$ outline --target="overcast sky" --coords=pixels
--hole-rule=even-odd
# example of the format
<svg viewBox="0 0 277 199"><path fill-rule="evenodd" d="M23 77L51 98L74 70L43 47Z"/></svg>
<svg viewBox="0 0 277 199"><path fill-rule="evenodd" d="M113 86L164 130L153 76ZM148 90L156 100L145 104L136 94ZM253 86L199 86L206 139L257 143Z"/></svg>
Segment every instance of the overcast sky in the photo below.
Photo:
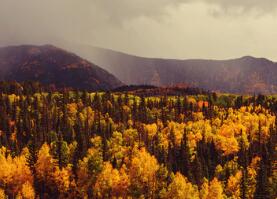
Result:
<svg viewBox="0 0 277 199"><path fill-rule="evenodd" d="M69 41L75 43L92 45L121 51L137 55L151 57L180 58L206 58L221 59L239 57L246 55L251 55L259 57L265 57L277 61L277 0L0 0L0 46L19 44L56 44L62 41Z"/></svg>

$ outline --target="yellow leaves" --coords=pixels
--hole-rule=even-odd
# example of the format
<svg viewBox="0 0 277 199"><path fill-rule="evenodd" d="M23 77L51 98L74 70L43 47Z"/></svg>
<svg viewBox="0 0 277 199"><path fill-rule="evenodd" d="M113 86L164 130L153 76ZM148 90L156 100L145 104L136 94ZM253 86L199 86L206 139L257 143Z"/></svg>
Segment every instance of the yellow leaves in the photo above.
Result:
<svg viewBox="0 0 277 199"><path fill-rule="evenodd" d="M275 125L275 117L271 115L265 111L261 110L259 114L248 112L246 107L243 107L239 110L228 109L228 117L224 120L222 126L219 124L221 123L220 118L217 118L213 121L214 129L218 129L214 136L217 149L223 151L223 155L229 155L237 153L239 149L238 141L242 141L247 150L249 146L250 142L249 144L248 137L249 137L253 140L258 140L259 136L259 123L261 126L261 142L265 142L268 138L270 133L269 131L270 127Z"/></svg>
<svg viewBox="0 0 277 199"><path fill-rule="evenodd" d="M203 112L193 112L192 114L194 122L195 121L203 120L204 118Z"/></svg>
<svg viewBox="0 0 277 199"><path fill-rule="evenodd" d="M128 128L132 128L134 123L130 118L127 122Z"/></svg>
<svg viewBox="0 0 277 199"><path fill-rule="evenodd" d="M233 199L240 199L240 184L242 176L242 172L240 171L238 171L235 175L231 175L228 180L227 184L226 191L228 195L232 196Z"/></svg>
<svg viewBox="0 0 277 199"><path fill-rule="evenodd" d="M98 149L100 150L102 146L102 138L100 136L96 136L92 138L90 139L92 140L90 140L93 146L93 148Z"/></svg>
<svg viewBox="0 0 277 199"><path fill-rule="evenodd" d="M130 175L134 177L139 177L143 182L147 182L152 179L155 178L155 173L158 169L159 167L156 158L148 153L145 148L143 148L137 152L132 160L131 165L130 171Z"/></svg>
<svg viewBox="0 0 277 199"><path fill-rule="evenodd" d="M219 178L222 174L223 172L223 168L220 164L216 166L215 171L215 177Z"/></svg>
<svg viewBox="0 0 277 199"><path fill-rule="evenodd" d="M69 103L71 104L67 104L67 109L69 116L75 116L78 111L77 112L77 108L78 108L76 103Z"/></svg>
<svg viewBox="0 0 277 199"><path fill-rule="evenodd" d="M113 105L111 101L109 100L107 100L107 107L110 109L114 108L113 107Z"/></svg>
<svg viewBox="0 0 277 199"><path fill-rule="evenodd" d="M6 199L7 198L3 189L0 188L0 199Z"/></svg>
<svg viewBox="0 0 277 199"><path fill-rule="evenodd" d="M45 145L44 143L38 153L38 159L36 165L35 164L36 172L37 176L42 180L44 179L54 171L54 167L56 167L56 160L54 160L50 154L50 148L45 142Z"/></svg>
<svg viewBox="0 0 277 199"><path fill-rule="evenodd" d="M163 123L159 118L157 121L157 125L158 129L163 129L164 127Z"/></svg>
<svg viewBox="0 0 277 199"><path fill-rule="evenodd" d="M228 126L229 125L224 124L220 129L218 134L215 138L215 142L216 146L217 149L223 151L224 156L225 155L228 155L236 153L239 151L239 146L238 142L234 136L235 132L234 126L233 122L232 124Z"/></svg>
<svg viewBox="0 0 277 199"><path fill-rule="evenodd" d="M86 156L81 160L79 160L77 173L78 179L77 184L78 188L82 193L86 193L89 187L91 187L92 183L94 183L96 179L98 174L102 171L103 162L102 145L102 138L99 136L97 136L91 139L92 147L88 149Z"/></svg>
<svg viewBox="0 0 277 199"><path fill-rule="evenodd" d="M168 128L163 128L165 129L162 129L160 133L158 133L159 144L159 148L162 149L166 150L167 152L169 145L169 133Z"/></svg>
<svg viewBox="0 0 277 199"><path fill-rule="evenodd" d="M74 125L74 123L76 120L76 116L78 111L77 109L78 107L76 103L73 103L65 105L67 106L67 108L68 118L67 118L69 122L69 124Z"/></svg>
<svg viewBox="0 0 277 199"><path fill-rule="evenodd" d="M202 199L222 199L226 198L224 194L223 193L223 187L221 182L215 177L212 181L208 182L207 178L206 180L205 178L204 181L202 185L201 184L200 197Z"/></svg>
<svg viewBox="0 0 277 199"><path fill-rule="evenodd" d="M105 194L107 194L107 197L110 196L112 189L113 184L117 182L119 178L118 175L118 171L113 169L111 164L109 163L105 163L105 164L102 171L99 175L95 184L94 188L98 197L105 197Z"/></svg>
<svg viewBox="0 0 277 199"><path fill-rule="evenodd" d="M189 121L189 122L185 124L185 130L187 134L188 141L188 145L190 149L190 153L193 154L195 153L195 150L198 142L205 138L205 141L208 142L212 141L213 139L212 129L210 124L208 120L198 120L200 121L193 122Z"/></svg>
<svg viewBox="0 0 277 199"><path fill-rule="evenodd" d="M261 160L262 159L258 156L255 156L251 161L250 167L254 169L257 169Z"/></svg>
<svg viewBox="0 0 277 199"><path fill-rule="evenodd" d="M122 107L124 114L128 115L131 111L132 110L128 107L130 106L124 105Z"/></svg>
<svg viewBox="0 0 277 199"><path fill-rule="evenodd" d="M224 169L225 173L227 171L231 174L229 175L234 175L237 171L238 169L239 171L239 167L240 167L238 163L238 156L235 156L232 160L228 161L224 164Z"/></svg>
<svg viewBox="0 0 277 199"><path fill-rule="evenodd" d="M90 106L87 107L85 107L82 111L80 115L81 115L82 121L83 123L87 122L88 124L89 129L93 124L95 117L95 113Z"/></svg>
<svg viewBox="0 0 277 199"><path fill-rule="evenodd" d="M120 168L119 173L119 178L113 189L115 194L115 195L120 196L118 195L123 195L127 194L128 188L130 185L130 179L126 171L125 165L124 165Z"/></svg>
<svg viewBox="0 0 277 199"><path fill-rule="evenodd" d="M71 171L70 167L62 168L60 170L57 164L57 160L54 159L50 153L50 148L46 143L42 145L42 146L38 153L38 159L35 165L35 168L37 176L39 181L47 186L53 188L51 189L57 188L60 193L64 193L68 191L70 183L70 179Z"/></svg>
<svg viewBox="0 0 277 199"><path fill-rule="evenodd" d="M223 199L225 198L223 194L223 188L221 182L216 178L214 178L210 183L209 188L209 192L207 198L208 199Z"/></svg>
<svg viewBox="0 0 277 199"><path fill-rule="evenodd" d="M238 152L239 150L239 146L237 141L234 137L228 138L227 138L223 136L218 136L215 142L216 144L216 148L219 150L223 151L223 154L227 156L228 155L234 154Z"/></svg>
<svg viewBox="0 0 277 199"><path fill-rule="evenodd" d="M5 148L2 148L0 152L0 163L1 161L0 168L0 184L6 186L6 191L10 194L14 194L18 193L21 189L23 184L27 182L31 184L33 183L33 177L29 168L27 165L27 161L25 155L20 155L14 158L13 159L9 153L6 158L6 154L7 152Z"/></svg>
<svg viewBox="0 0 277 199"><path fill-rule="evenodd" d="M242 106L240 109L241 112L244 113L246 112L246 106Z"/></svg>
<svg viewBox="0 0 277 199"><path fill-rule="evenodd" d="M65 135L63 143L68 142L67 150L56 150L57 143L53 142L50 147L45 143L38 152L38 159L35 165L35 170L37 190L46 190L50 196L66 196L62 193L72 194L72 198L84 198L89 196L97 198L186 198L219 199L225 198L240 199L240 184L242 180L241 166L238 161L239 151L240 146L248 149L250 142L255 143L261 136L261 142L266 142L275 124L275 117L262 108L244 107L238 110L215 107L213 111L207 110L207 118L200 112L190 113L188 104L177 104L173 101L165 98L165 102L147 101L147 119L145 125L142 120L140 112L130 106L131 102L127 104L121 103L120 107L115 106L109 101L102 100L102 109L96 108L100 124L94 121L95 111L89 106L85 106L80 98L70 96L71 101L79 101L66 105L66 126L74 135ZM23 150L22 154L15 158L3 147L0 151L0 186L6 190L0 190L0 199L6 194L16 196L20 198L34 198L33 178L25 160L29 150ZM56 111L62 116L62 111L64 107L54 103L49 103L50 107L43 106L44 99L40 98L40 110L32 110L32 105L27 107L34 112L26 112L28 117L30 113L30 128L36 127L36 119L40 121L39 129L45 123L44 119L55 117ZM244 167L243 183L246 187L247 197L252 199L255 191L260 158L256 156L247 168L247 173ZM13 144L16 140L16 127L28 122L20 118L25 109L25 104L23 109L6 116L14 114L16 118L12 120L6 120L6 132L0 131L3 144L7 141L12 141L11 149L18 146ZM181 171L187 174L196 183L201 182L203 176L216 177L210 181L204 179L204 182L199 190L184 176L177 172L175 176L167 171L167 167L171 171ZM88 133L81 131L88 128L94 134L95 129L100 129L103 134L94 137L87 144ZM64 153L69 160L58 167L57 160L53 157L59 157L61 161ZM86 149L91 146L86 152L86 157L77 157L79 147ZM193 111L197 109L197 103L192 97ZM49 131L57 127L49 121ZM43 132L37 132L39 141L44 136ZM200 100L198 110L206 104ZM29 156L33 166L36 158ZM218 157L219 151L227 157ZM74 174L68 161L74 165ZM144 148L139 149L145 145L151 154ZM259 149L251 152L259 154ZM77 132L82 134L79 136L74 136ZM161 167L155 157L161 161ZM219 163L223 164L213 169ZM31 133L26 130L25 135ZM77 144L76 139L82 142ZM204 100L207 98L195 98ZM90 195L92 189L94 194ZM13 110L16 107L9 107ZM47 114L42 112L47 110ZM242 155L252 155L247 153ZM273 177L269 180L274 181ZM75 185L75 176L77 180Z"/></svg>
<svg viewBox="0 0 277 199"><path fill-rule="evenodd" d="M187 136L188 140L188 144L191 150L194 151L195 147L196 149L197 143L198 142L201 140L202 140L203 137L201 133L200 132L196 132L195 135L191 130Z"/></svg>
<svg viewBox="0 0 277 199"><path fill-rule="evenodd" d="M197 103L195 99L196 98L191 97L187 97L187 102L190 104L196 104Z"/></svg>
<svg viewBox="0 0 277 199"><path fill-rule="evenodd" d="M122 165L121 164L124 158L126 158L128 153L128 147L124 146L123 143L123 138L121 133L117 131L114 131L112 135L112 137L108 142L108 153L111 160L114 160L115 158L117 166L118 165Z"/></svg>
<svg viewBox="0 0 277 199"><path fill-rule="evenodd" d="M158 128L156 124L157 123L152 123L154 124L148 124L144 126L145 130L145 131L148 135L149 139L152 140L152 138L156 135Z"/></svg>
<svg viewBox="0 0 277 199"><path fill-rule="evenodd" d="M236 124L232 123L228 125L224 124L220 129L218 135L225 136L223 137L229 138L234 137L235 133L235 125Z"/></svg>
<svg viewBox="0 0 277 199"><path fill-rule="evenodd" d="M170 133L173 133L174 139L174 143L176 146L180 146L181 144L182 139L183 137L185 125L184 123L169 122L168 125L168 126Z"/></svg>
<svg viewBox="0 0 277 199"><path fill-rule="evenodd" d="M64 193L68 191L69 190L70 182L71 169L69 167L60 169L57 167L56 166L54 173L52 175L53 180L58 189L60 193Z"/></svg>
<svg viewBox="0 0 277 199"><path fill-rule="evenodd" d="M250 164L247 168L248 178L248 183L247 181L248 185L247 194L249 197L249 198L253 198L256 188L256 182L257 184L256 180L257 174L259 167L259 165L261 158L257 156L253 158L252 159Z"/></svg>
<svg viewBox="0 0 277 199"><path fill-rule="evenodd" d="M89 178L88 163L88 157L84 157L83 160L79 160L77 173L78 179L77 183L78 187L81 190L79 191L84 191L88 188L89 184L88 186L87 182Z"/></svg>
<svg viewBox="0 0 277 199"><path fill-rule="evenodd" d="M220 118L216 117L218 118L213 119L212 124L215 128L219 128L221 126L221 122L222 122Z"/></svg>
<svg viewBox="0 0 277 199"><path fill-rule="evenodd" d="M168 189L167 194L167 198L176 199L195 199L199 198L199 195L197 187L193 186L183 175L178 172L177 172L173 180L169 186Z"/></svg>
<svg viewBox="0 0 277 199"><path fill-rule="evenodd" d="M26 182L22 185L22 189L21 192L22 198L27 199L34 199L35 197L35 191L32 185L33 184L29 184L31 183L27 181L28 182Z"/></svg>
<svg viewBox="0 0 277 199"><path fill-rule="evenodd" d="M102 172L98 175L97 180L94 186L95 193L97 197L114 197L125 196L127 193L128 188L129 184L129 180L128 176L122 168L119 172L117 169L112 168L112 165L108 162L104 163L104 164Z"/></svg>
<svg viewBox="0 0 277 199"><path fill-rule="evenodd" d="M159 167L158 163L155 157L150 155L145 149L146 148L142 148L142 149L136 152L131 162L131 164L129 172L131 182L133 186L140 190L148 189L149 190L153 190L156 180L156 172L158 171Z"/></svg>
<svg viewBox="0 0 277 199"><path fill-rule="evenodd" d="M139 143L137 143L138 139L138 133L136 129L128 129L124 131L123 134L123 139L124 145L128 146L133 147Z"/></svg>
<svg viewBox="0 0 277 199"><path fill-rule="evenodd" d="M19 100L19 96L18 96L14 94L10 94L12 95L8 95L9 100L12 104L13 103L17 100Z"/></svg>
<svg viewBox="0 0 277 199"><path fill-rule="evenodd" d="M205 178L204 177L204 181L202 185L201 184L201 189L199 193L200 198L203 199L208 199L209 189L209 184L207 179Z"/></svg>
<svg viewBox="0 0 277 199"><path fill-rule="evenodd" d="M10 140L15 143L17 142L17 136L16 132L13 132L11 135Z"/></svg>

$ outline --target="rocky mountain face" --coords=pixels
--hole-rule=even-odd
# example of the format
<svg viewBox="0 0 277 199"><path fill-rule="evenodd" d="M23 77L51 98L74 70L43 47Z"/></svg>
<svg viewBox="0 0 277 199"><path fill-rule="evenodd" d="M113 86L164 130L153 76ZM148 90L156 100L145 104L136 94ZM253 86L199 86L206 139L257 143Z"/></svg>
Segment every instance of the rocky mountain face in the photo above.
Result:
<svg viewBox="0 0 277 199"><path fill-rule="evenodd" d="M149 84L157 86L166 86L178 84L184 84L209 90L214 91L237 93L277 93L277 64L264 58L258 58L247 56L241 58L228 60L182 60L166 59L146 58L134 56L110 50L88 46L79 46L74 50L82 56L106 69L120 79L123 83L139 85L144 84ZM68 46L68 48L73 50L72 46Z"/></svg>
<svg viewBox="0 0 277 199"><path fill-rule="evenodd" d="M37 46L25 45L23 46L13 46L0 48L0 80L11 81L15 80L19 82L26 81L38 81L44 84L53 84L57 87L66 87L90 90L92 91L97 90L107 90L124 85L117 78L105 70L74 54L51 45Z"/></svg>

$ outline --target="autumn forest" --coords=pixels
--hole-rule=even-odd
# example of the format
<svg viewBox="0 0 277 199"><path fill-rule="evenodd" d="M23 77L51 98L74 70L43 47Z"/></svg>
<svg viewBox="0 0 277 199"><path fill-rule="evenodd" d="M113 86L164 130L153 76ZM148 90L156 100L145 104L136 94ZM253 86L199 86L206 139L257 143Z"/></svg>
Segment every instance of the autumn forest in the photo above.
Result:
<svg viewBox="0 0 277 199"><path fill-rule="evenodd" d="M277 170L276 147L277 123L276 119L277 109L277 96L252 95L236 95L205 92L195 89L176 90L154 92L145 88L139 92L131 90L120 90L108 92L90 92L73 89L64 89L46 88L37 83L1 82L0 91L0 198L20 198L24 199L45 198L105 198L198 199L275 199L277 195Z"/></svg>

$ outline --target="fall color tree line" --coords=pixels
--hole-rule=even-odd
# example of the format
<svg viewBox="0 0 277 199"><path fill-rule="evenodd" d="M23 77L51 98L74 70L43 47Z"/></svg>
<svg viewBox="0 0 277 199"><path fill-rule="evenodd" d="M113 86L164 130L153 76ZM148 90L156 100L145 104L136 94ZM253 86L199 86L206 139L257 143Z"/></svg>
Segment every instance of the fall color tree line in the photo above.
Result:
<svg viewBox="0 0 277 199"><path fill-rule="evenodd" d="M20 198L24 199L43 198L124 198L220 199L275 199L277 195L276 123L277 99L272 96L240 96L211 93L191 95L187 94L171 96L167 95L149 96L134 95L129 92L103 92L99 93L74 90L46 91L37 84L31 83L20 84L2 82L0 97L0 198Z"/></svg>

